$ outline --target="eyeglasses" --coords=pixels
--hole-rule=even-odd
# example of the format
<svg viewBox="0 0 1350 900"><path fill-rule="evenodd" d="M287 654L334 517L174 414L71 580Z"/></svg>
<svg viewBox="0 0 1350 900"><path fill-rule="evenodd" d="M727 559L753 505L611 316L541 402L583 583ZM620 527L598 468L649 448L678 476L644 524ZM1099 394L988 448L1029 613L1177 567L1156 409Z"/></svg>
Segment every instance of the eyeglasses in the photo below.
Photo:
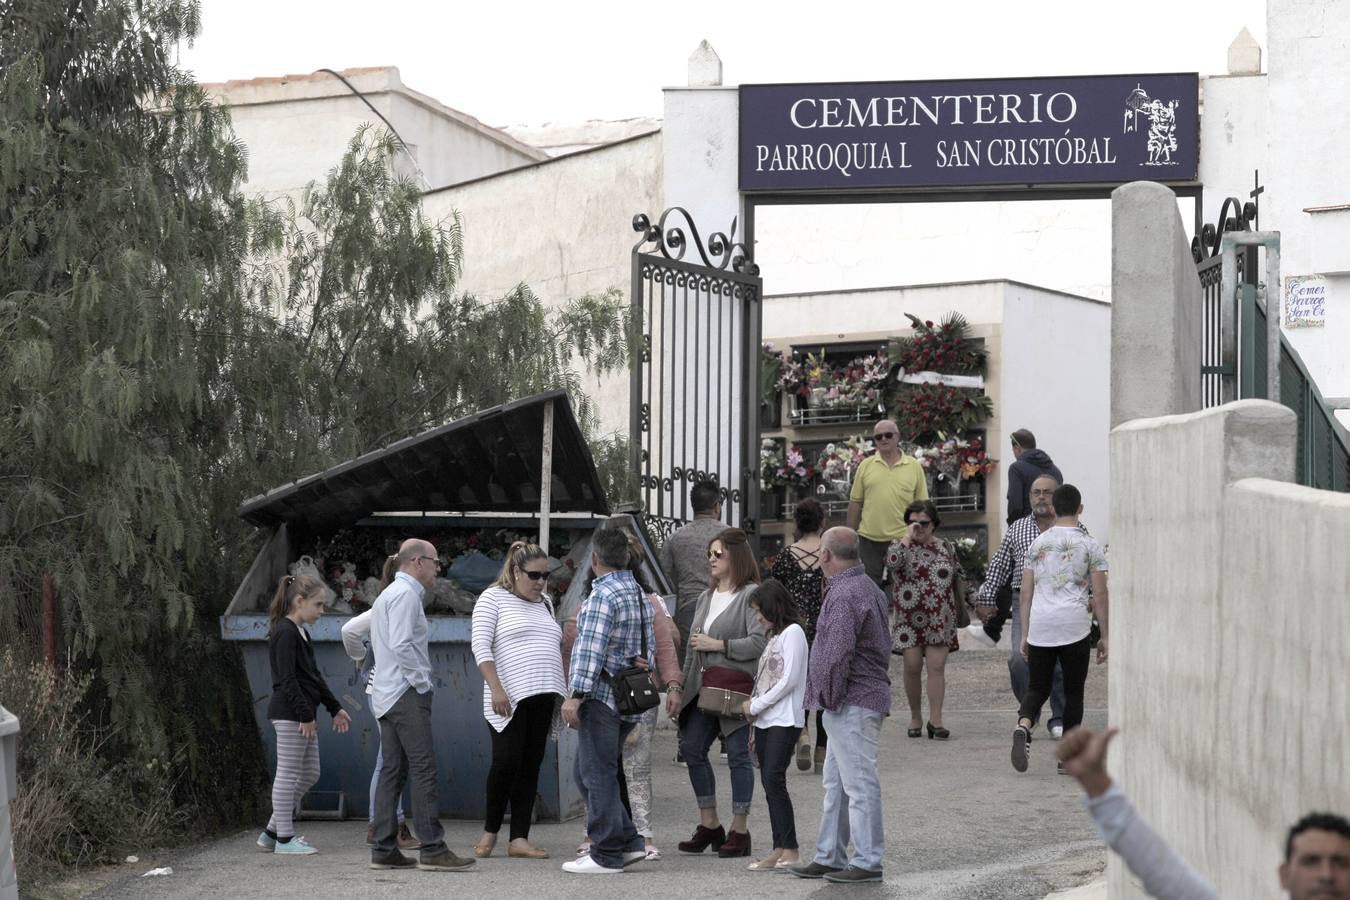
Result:
<svg viewBox="0 0 1350 900"><path fill-rule="evenodd" d="M725 551L717 550L709 550L708 555L708 559L711 561L723 558Z"/></svg>
<svg viewBox="0 0 1350 900"><path fill-rule="evenodd" d="M433 562L438 568L440 562L438 557L434 557L422 555L424 556L415 557L414 561L419 562L423 560L427 560Z"/></svg>
<svg viewBox="0 0 1350 900"><path fill-rule="evenodd" d="M929 520L911 520L908 524L916 525L921 528L925 528L930 527L934 524Z"/></svg>
<svg viewBox="0 0 1350 900"><path fill-rule="evenodd" d="M897 437L899 432L883 432L881 433L874 433L874 439L879 441L882 440L889 440Z"/></svg>
<svg viewBox="0 0 1350 900"><path fill-rule="evenodd" d="M521 574L525 576L532 581L540 581L546 579L549 573L546 571L533 571L524 569L520 569Z"/></svg>

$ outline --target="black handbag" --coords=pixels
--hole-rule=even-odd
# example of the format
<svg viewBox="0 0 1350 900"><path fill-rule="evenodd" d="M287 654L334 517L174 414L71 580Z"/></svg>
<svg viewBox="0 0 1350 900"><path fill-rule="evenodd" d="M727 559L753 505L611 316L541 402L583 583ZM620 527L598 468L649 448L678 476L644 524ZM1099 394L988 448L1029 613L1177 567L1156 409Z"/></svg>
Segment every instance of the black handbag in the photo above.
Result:
<svg viewBox="0 0 1350 900"><path fill-rule="evenodd" d="M652 673L650 669L636 666L630 666L612 675L603 670L601 674L611 686L614 694L617 711L622 716L632 716L639 715L657 706L660 701L659 693L651 677ZM647 660L649 653L646 637L646 611L647 599L644 595L641 599L641 623L642 657Z"/></svg>

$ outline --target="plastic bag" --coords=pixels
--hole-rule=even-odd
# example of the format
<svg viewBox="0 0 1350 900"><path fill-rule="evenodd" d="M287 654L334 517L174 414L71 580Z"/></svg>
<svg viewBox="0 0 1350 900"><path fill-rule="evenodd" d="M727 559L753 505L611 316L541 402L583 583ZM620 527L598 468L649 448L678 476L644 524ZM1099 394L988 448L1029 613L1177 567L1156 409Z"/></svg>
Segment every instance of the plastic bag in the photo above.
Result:
<svg viewBox="0 0 1350 900"><path fill-rule="evenodd" d="M452 561L449 570L450 577L469 592L476 595L484 590L495 581L502 567L501 562L493 560L475 549L463 554Z"/></svg>

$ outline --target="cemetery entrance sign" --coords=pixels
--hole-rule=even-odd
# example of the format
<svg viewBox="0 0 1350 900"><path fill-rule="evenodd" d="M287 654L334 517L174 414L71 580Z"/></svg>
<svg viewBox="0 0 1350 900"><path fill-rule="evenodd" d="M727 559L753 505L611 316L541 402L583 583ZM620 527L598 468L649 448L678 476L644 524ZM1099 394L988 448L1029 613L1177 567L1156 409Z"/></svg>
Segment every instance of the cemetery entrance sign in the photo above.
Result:
<svg viewBox="0 0 1350 900"><path fill-rule="evenodd" d="M1184 184L1197 178L1199 149L1198 77L1197 73L939 81L744 85L740 86L739 185L743 193L884 191L911 188L956 188L1002 185L1114 185L1139 180Z"/></svg>

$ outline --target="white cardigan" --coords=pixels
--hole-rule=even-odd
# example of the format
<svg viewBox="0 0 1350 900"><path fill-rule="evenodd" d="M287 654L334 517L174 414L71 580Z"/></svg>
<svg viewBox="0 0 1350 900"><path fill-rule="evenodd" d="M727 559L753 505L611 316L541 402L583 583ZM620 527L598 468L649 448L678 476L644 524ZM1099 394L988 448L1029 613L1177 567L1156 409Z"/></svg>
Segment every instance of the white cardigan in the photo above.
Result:
<svg viewBox="0 0 1350 900"><path fill-rule="evenodd" d="M779 726L802 727L805 722L804 702L806 689L808 646L804 631L799 624L791 624L780 634L773 635L762 652L750 707L754 726L760 729Z"/></svg>

